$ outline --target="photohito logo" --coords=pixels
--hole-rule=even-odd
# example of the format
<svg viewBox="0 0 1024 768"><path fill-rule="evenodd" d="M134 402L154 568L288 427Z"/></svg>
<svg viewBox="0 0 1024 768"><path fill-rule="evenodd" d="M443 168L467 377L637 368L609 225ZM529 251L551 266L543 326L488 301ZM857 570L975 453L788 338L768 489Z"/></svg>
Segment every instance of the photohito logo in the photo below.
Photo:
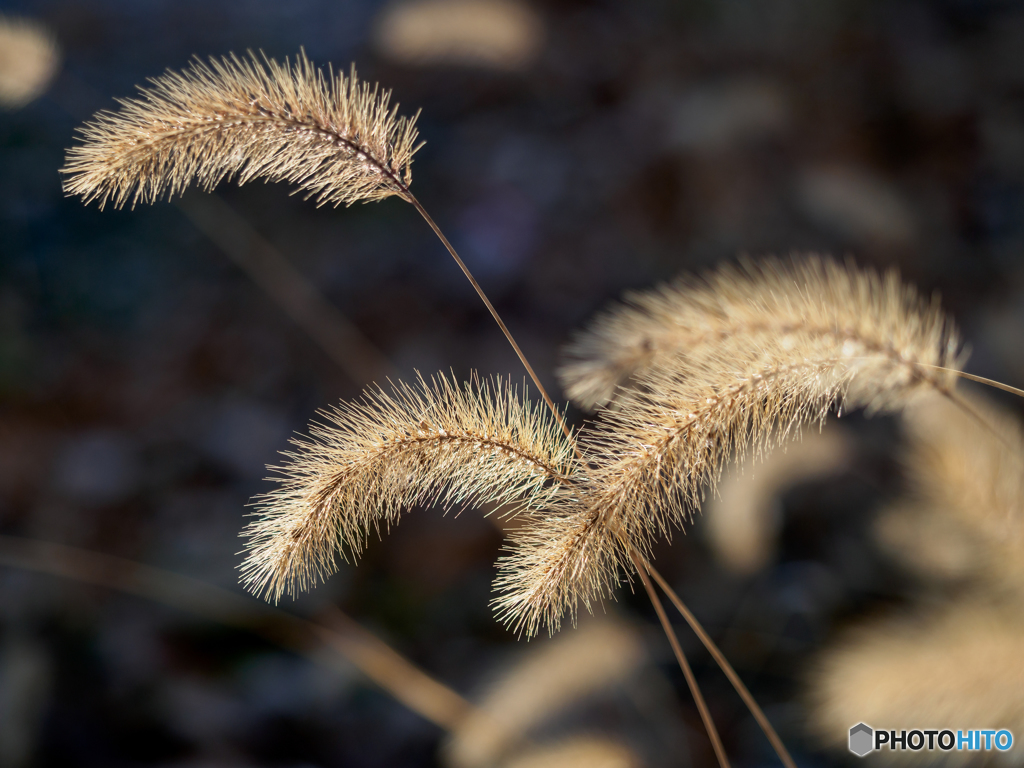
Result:
<svg viewBox="0 0 1024 768"><path fill-rule="evenodd" d="M875 729L862 722L850 728L848 748L854 754L862 758L873 751L882 749L919 751L923 749L933 751L937 749L943 751L990 751L994 749L1003 753L1013 746L1013 734L1007 729L995 730L974 729L953 731L948 729L928 729L898 730Z"/></svg>
<svg viewBox="0 0 1024 768"><path fill-rule="evenodd" d="M849 750L861 758L873 750L873 729L862 722L851 728L849 734Z"/></svg>

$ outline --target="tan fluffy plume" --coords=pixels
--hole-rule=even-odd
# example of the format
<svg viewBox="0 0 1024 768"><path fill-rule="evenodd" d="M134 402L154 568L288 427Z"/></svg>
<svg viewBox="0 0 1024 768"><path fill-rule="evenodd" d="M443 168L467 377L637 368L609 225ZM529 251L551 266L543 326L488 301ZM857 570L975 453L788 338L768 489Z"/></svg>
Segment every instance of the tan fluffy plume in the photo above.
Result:
<svg viewBox="0 0 1024 768"><path fill-rule="evenodd" d="M1024 686L1024 656L1020 651L1024 627L1017 607L993 606L980 599L953 603L940 611L911 618L883 620L852 630L816 662L810 689L810 729L825 742L845 751L850 726L862 721L884 729L937 729L966 730L970 728L1009 729L1016 737L1024 728L1024 707L1020 696ZM886 763L978 764L979 752L884 750L871 757Z"/></svg>
<svg viewBox="0 0 1024 768"><path fill-rule="evenodd" d="M917 618L874 621L853 630L820 656L809 679L811 730L832 746L845 751L849 723L864 721L879 727L963 729L980 722L987 728L1008 728L1016 735L1024 726L1020 692L1024 686L1024 664L1020 651L1024 628L1019 616L1024 585L1024 471L1024 432L1017 416L975 396L969 397L970 414L941 397L923 397L903 412L908 434L906 460L912 493L885 512L876 529L889 552L918 573L930 587L927 602L941 607ZM882 751L877 758L893 763L935 762L935 752ZM947 752L942 763L977 763L978 752Z"/></svg>
<svg viewBox="0 0 1024 768"><path fill-rule="evenodd" d="M622 573L632 571L634 553L649 557L653 540L683 526L716 482L726 461L745 454L761 455L843 405L873 410L902 408L920 391L941 392L954 399L955 373L927 367L958 365L956 333L945 315L895 278L814 259L789 265L775 260L716 273L707 283L722 291L721 305L740 294L755 302L754 282L764 279L762 326L773 326L772 309L783 307L772 334L755 327L695 354L663 355L648 364L634 387L620 391L617 405L586 431L578 447L561 433L554 419L511 392L507 385L471 383L461 389L446 378L369 393L362 403L343 405L290 458L277 490L260 500L257 520L248 527L249 555L242 569L249 588L275 597L307 587L334 569L337 552L358 554L369 531L393 524L403 508L434 501L444 506L494 503L527 513L512 535L511 551L499 560L497 610L504 620L526 634L557 630L563 618L612 594ZM810 326L788 325L797 305L804 306ZM715 293L707 292L704 305L713 307ZM709 323L722 314L709 309Z"/></svg>
<svg viewBox="0 0 1024 768"><path fill-rule="evenodd" d="M632 551L649 555L651 540L683 525L713 487L727 459L770 450L807 425L846 405L874 410L900 408L921 390L951 393L956 380L950 371L936 372L919 364L957 366L957 338L950 322L936 306L924 303L893 274L881 279L873 273L815 259L791 265L774 260L711 274L694 307L682 311L687 326L716 328L714 339L683 353L662 352L647 363L633 388L620 390L617 403L580 441L591 466L580 493L560 509L553 509L515 537L512 553L502 559L498 583L507 591L495 601L506 620L531 634L544 624L554 631L565 613L609 595L616 582L616 565L628 569ZM729 312L759 319L757 325L728 322Z"/></svg>
<svg viewBox="0 0 1024 768"><path fill-rule="evenodd" d="M975 395L969 399L970 409L984 420L984 424L943 397L923 398L903 414L908 434L906 461L912 484L912 496L882 520L880 534L896 555L923 574L939 581L971 581L1024 594L1024 430L1017 415ZM913 532L899 528L902 520L915 525Z"/></svg>
<svg viewBox="0 0 1024 768"><path fill-rule="evenodd" d="M852 442L846 431L832 426L821 431L808 431L799 441L791 442L782 450L766 455L756 467L739 461L729 467L718 483L716 495L707 499L703 508L705 538L722 566L738 574L753 574L768 565L775 555L779 530L782 523L780 498L785 491L804 482L832 476L852 458Z"/></svg>
<svg viewBox="0 0 1024 768"><path fill-rule="evenodd" d="M549 741L551 726L573 708L630 679L647 661L642 639L636 629L613 617L604 616L581 622L578 630L533 647L491 684L472 712L451 732L442 754L450 768L485 768L509 763L528 765L527 756L534 751L523 746L541 734L547 748L558 748Z"/></svg>
<svg viewBox="0 0 1024 768"><path fill-rule="evenodd" d="M60 49L52 33L42 25L33 20L0 14L0 108L19 109L45 93L59 68L60 62Z"/></svg>
<svg viewBox="0 0 1024 768"><path fill-rule="evenodd" d="M956 361L956 336L945 328L943 316L936 305L924 302L892 272L881 278L876 273L812 256L792 263L777 259L759 261L743 260L738 267L725 266L700 278L687 275L650 291L628 293L624 302L602 313L567 346L559 376L570 399L587 410L610 403L620 389L636 383L650 369L682 357L694 364L710 356L717 359L727 358L735 348L742 359L746 349L766 339L798 351L801 345L819 340L843 346L844 357L877 356L949 366ZM906 366L893 370L898 376L906 376ZM926 374L918 368L914 376Z"/></svg>
<svg viewBox="0 0 1024 768"><path fill-rule="evenodd" d="M350 77L318 70L301 51L293 65L255 56L211 58L209 65L197 60L181 73L170 71L151 80L151 87L141 89L141 98L121 101L117 112L102 112L80 130L83 143L69 150L65 167L65 192L119 207L181 194L192 181L209 190L228 177L243 183L256 178L293 183L323 205L377 200L406 192L411 181L410 165L417 148L415 118L397 117L397 107L389 107L390 93L359 81L353 68Z"/></svg>
<svg viewBox="0 0 1024 768"><path fill-rule="evenodd" d="M258 501L255 521L246 528L249 554L242 567L244 583L255 592L277 599L285 592L302 591L335 570L336 554L358 556L371 530L379 532L397 522L401 511L420 504L437 504L446 508L496 503L508 514L553 504L560 495L571 494L578 468L574 442L565 437L548 411L537 408L506 383L473 381L461 387L441 374L428 382L421 377L417 385L399 384L389 393L379 389L366 392L362 402L346 403L324 415L328 423L313 426L311 440L295 440L298 450L288 455L290 462L280 469L279 487Z"/></svg>

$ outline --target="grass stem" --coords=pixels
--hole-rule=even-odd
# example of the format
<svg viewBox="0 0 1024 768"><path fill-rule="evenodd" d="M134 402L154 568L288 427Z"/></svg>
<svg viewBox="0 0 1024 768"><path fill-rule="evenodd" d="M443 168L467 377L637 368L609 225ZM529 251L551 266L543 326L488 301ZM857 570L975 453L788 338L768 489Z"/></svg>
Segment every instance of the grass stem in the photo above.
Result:
<svg viewBox="0 0 1024 768"><path fill-rule="evenodd" d="M424 219L444 245L484 304L521 361L545 402L568 439L572 439L571 431L524 354L484 291L442 231L415 196L406 189L404 195Z"/></svg>
<svg viewBox="0 0 1024 768"><path fill-rule="evenodd" d="M730 764L713 720L673 628L665 612L662 604L652 584L645 568L646 564L634 550L630 554L637 571L671 645L679 665L682 670L713 746L720 768L730 768Z"/></svg>
<svg viewBox="0 0 1024 768"><path fill-rule="evenodd" d="M336 666L323 657L322 649L327 646L400 702L425 719L446 730L455 729L475 708L457 693L421 670L381 640L336 608L325 609L315 620L308 620L269 606L254 598L223 589L203 581L126 559L66 545L4 535L0 537L0 566L24 569L71 579L138 596L201 616L207 620L256 633L277 644L292 649L318 663Z"/></svg>
<svg viewBox="0 0 1024 768"><path fill-rule="evenodd" d="M796 765L783 743L752 695L732 667L724 655L713 641L700 623L658 571L647 560L641 563L666 594L675 607L685 619L730 681L764 732L780 759L787 768L796 768Z"/></svg>

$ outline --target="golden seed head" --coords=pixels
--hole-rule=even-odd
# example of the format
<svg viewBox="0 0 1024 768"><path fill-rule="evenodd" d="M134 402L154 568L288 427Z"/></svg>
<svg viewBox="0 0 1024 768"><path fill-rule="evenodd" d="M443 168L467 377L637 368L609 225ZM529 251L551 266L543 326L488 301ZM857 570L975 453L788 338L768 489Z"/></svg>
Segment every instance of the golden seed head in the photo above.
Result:
<svg viewBox="0 0 1024 768"><path fill-rule="evenodd" d="M196 59L184 72L168 72L151 80L138 98L122 100L120 110L101 112L79 130L82 143L67 151L64 192L118 207L181 194L193 181L208 191L227 178L242 183L256 178L293 183L320 204L349 204L405 194L411 181L410 163L418 148L415 118L397 117L397 107L389 107L390 93L358 80L354 68L348 77L317 69L301 51L293 64L256 56L211 59L208 65Z"/></svg>

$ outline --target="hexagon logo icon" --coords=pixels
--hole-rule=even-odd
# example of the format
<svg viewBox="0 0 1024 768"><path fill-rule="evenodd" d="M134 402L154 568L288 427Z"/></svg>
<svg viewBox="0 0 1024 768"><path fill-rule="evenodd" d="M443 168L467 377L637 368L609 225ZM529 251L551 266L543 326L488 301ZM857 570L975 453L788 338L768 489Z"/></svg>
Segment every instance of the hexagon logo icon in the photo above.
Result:
<svg viewBox="0 0 1024 768"><path fill-rule="evenodd" d="M859 757L864 757L873 750L873 729L862 722L850 728L849 735L849 750Z"/></svg>

